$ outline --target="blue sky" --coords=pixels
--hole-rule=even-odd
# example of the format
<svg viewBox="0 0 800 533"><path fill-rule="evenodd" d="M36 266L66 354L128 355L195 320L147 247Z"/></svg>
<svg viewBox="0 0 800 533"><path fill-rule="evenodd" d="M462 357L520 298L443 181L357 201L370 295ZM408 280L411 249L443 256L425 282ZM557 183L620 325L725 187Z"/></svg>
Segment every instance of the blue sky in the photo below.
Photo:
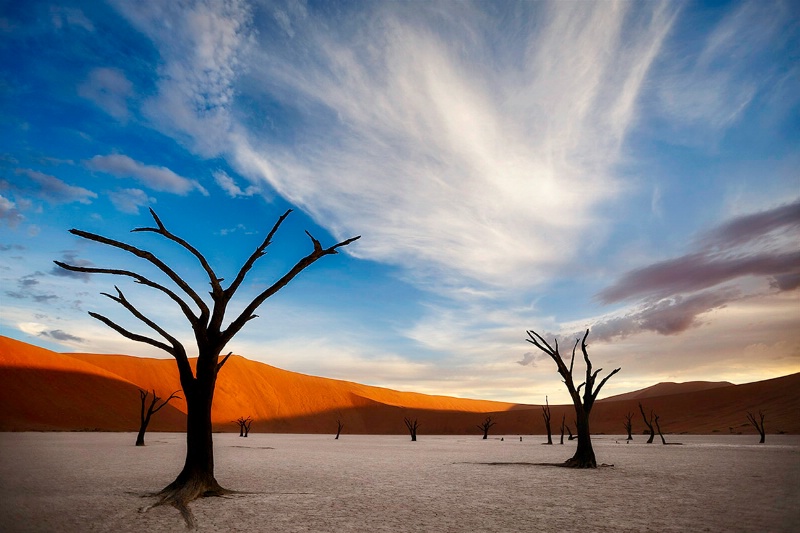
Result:
<svg viewBox="0 0 800 533"><path fill-rule="evenodd" d="M623 368L603 389L608 395L665 381L716 380L747 382L800 371L800 9L796 2L180 2L120 2L0 2L0 228L0 333L55 350L165 356L149 346L130 342L87 315L94 310L149 335L123 308L99 294L118 284L129 299L164 327L191 342L180 312L171 301L116 276L75 276L55 268L53 260L155 273L133 257L72 236L70 227L95 232L150 249L201 289L207 282L194 259L154 235L128 232L152 224L147 208L154 208L168 228L202 250L221 277L231 279L286 208L295 209L240 291L238 309L311 249L305 229L328 246L354 235L363 236L339 255L323 258L267 303L227 349L285 369L405 390L520 402L567 401L554 365L524 340L531 328L570 347L576 335L587 327L594 367Z"/></svg>

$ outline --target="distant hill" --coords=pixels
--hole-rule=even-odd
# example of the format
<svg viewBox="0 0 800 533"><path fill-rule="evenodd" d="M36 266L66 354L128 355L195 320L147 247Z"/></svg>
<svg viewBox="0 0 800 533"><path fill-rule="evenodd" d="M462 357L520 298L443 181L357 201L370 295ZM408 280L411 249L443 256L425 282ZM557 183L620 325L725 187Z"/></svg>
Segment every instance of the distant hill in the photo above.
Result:
<svg viewBox="0 0 800 533"><path fill-rule="evenodd" d="M419 419L421 434L478 434L477 425L490 415L497 423L492 432L508 435L545 433L540 406L419 394L300 374L280 369L239 356L230 357L218 379L212 414L215 431L237 431L234 420L244 415L253 417L253 432L335 433L337 419L344 421L344 433L381 434L405 433L404 416ZM139 421L139 388L156 391L162 398L181 388L174 360L114 355L58 353L0 336L0 431L62 430L67 431L136 431ZM592 413L592 433L621 434L625 413L634 412L634 432L640 434L643 427L638 409L640 400L647 411L654 409L660 416L664 433L756 433L746 422L746 411L765 411L767 432L800 433L800 373L780 378L742 385L720 383L662 384L599 401ZM186 407L184 401L174 401L152 418L150 431L184 431ZM573 406L553 405L552 410L553 430L556 434L563 418L572 426Z"/></svg>
<svg viewBox="0 0 800 533"><path fill-rule="evenodd" d="M661 382L655 385L639 390L614 396L608 397L597 401L609 401L638 400L655 397L689 393L730 386L734 385L726 381L717 382L691 381L682 383L668 382Z"/></svg>

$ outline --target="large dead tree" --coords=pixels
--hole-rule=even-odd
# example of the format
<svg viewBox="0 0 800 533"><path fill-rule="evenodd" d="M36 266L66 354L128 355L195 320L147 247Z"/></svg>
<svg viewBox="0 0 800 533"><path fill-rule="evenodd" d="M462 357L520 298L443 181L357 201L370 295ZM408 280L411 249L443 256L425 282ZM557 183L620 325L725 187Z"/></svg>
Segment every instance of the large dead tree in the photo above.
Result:
<svg viewBox="0 0 800 533"><path fill-rule="evenodd" d="M150 422L152 415L159 411L173 399L182 399L177 394L179 391L174 392L159 405L156 405L160 399L157 395L154 388L152 392L152 399L149 406L146 406L146 400L149 394L146 390L139 389L141 402L140 419L140 426L135 444L137 446L145 446L144 438L146 430Z"/></svg>
<svg viewBox="0 0 800 533"><path fill-rule="evenodd" d="M191 326L196 345L196 370L190 364L188 351L180 341L144 314L115 286L116 294L103 294L123 307L137 319L160 336L161 340L133 332L104 316L92 311L90 315L129 339L162 349L176 359L181 384L187 404L186 455L184 466L175 480L157 494L158 500L150 507L167 504L175 506L181 513L189 527L193 527L194 520L187 503L201 497L223 495L232 492L223 488L215 479L211 411L217 377L231 353L220 359L220 353L236 334L250 321L256 318L257 309L304 270L321 258L330 255L359 238L354 237L325 248L307 231L314 249L302 258L282 276L265 288L233 318L225 320L229 304L258 259L264 256L273 238L291 210L280 216L263 241L248 258L228 286L223 286L224 279L214 271L204 256L193 246L167 229L155 212L150 209L155 226L136 228L133 232L153 233L177 244L197 260L209 279L211 306L174 270L151 252L123 242L77 229L69 230L73 235L127 252L147 262L166 276L179 291L130 270L72 265L56 261L57 266L73 272L116 275L161 292L176 304Z"/></svg>
<svg viewBox="0 0 800 533"><path fill-rule="evenodd" d="M612 376L619 372L620 368L615 369L604 378L600 382L595 389L597 376L603 369L592 370L592 364L588 356L586 340L589 333L588 328L582 338L577 339L572 351L572 357L568 368L565 364L559 351L557 338L552 346L540 335L531 329L527 331L528 336L526 340L548 355L556 364L559 373L562 377L575 407L578 442L576 451L572 458L565 461L564 466L579 468L596 468L597 464L591 441L589 421L591 411L601 389ZM585 381L576 387L573 380L573 368L576 350L580 342L585 365ZM584 388L582 399L580 392Z"/></svg>
<svg viewBox="0 0 800 533"><path fill-rule="evenodd" d="M765 443L765 433L764 422L765 416L763 412L760 409L758 413L759 417L758 420L752 413L748 411L747 414L748 421L756 428L760 435L760 439L759 443Z"/></svg>
<svg viewBox="0 0 800 533"><path fill-rule="evenodd" d="M653 413L652 409L649 420L645 414L643 407L641 403L639 403L639 407L645 424L648 428L650 433L649 438L647 444L653 443L655 435L655 430L653 424L654 413Z"/></svg>
<svg viewBox="0 0 800 533"><path fill-rule="evenodd" d="M633 440L632 433L632 419L635 413L629 412L625 415L626 422L625 420L624 425L627 432L627 441Z"/></svg>
<svg viewBox="0 0 800 533"><path fill-rule="evenodd" d="M547 442L542 444L552 445L551 418L551 412L549 406L549 401L546 395L546 405L542 407L542 414L545 425L547 436Z"/></svg>
<svg viewBox="0 0 800 533"><path fill-rule="evenodd" d="M417 419L412 420L408 417L404 417L404 422L409 432L411 437L411 441L417 441L417 432L419 424Z"/></svg>
<svg viewBox="0 0 800 533"><path fill-rule="evenodd" d="M488 416L482 424L477 425L478 429L483 430L483 435L482 439L484 440L488 439L488 432L492 426L496 425L496 422L493 421L491 416Z"/></svg>

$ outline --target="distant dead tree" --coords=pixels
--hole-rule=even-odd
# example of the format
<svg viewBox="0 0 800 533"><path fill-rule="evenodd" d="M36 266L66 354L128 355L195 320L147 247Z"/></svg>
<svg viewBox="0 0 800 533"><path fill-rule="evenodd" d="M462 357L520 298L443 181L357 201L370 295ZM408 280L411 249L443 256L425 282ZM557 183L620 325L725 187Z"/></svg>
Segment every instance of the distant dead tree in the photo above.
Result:
<svg viewBox="0 0 800 533"><path fill-rule="evenodd" d="M653 420L654 414L652 410L651 411L650 417L649 421L645 413L643 407L641 403L639 403L639 407L645 424L648 428L650 433L649 438L647 441L647 444L651 444L654 440L655 432L653 424Z"/></svg>
<svg viewBox="0 0 800 533"><path fill-rule="evenodd" d="M572 399L575 410L578 439L578 443L575 454L565 462L563 466L579 468L596 468L597 464L591 441L589 421L592 408L601 389L612 376L619 372L620 368L615 369L600 381L599 385L595 388L596 379L601 369L592 372L592 365L588 355L586 340L589 333L588 328L582 338L577 339L572 351L572 357L569 367L566 366L559 352L557 339L551 347L541 335L532 330L527 331L528 336L526 340L548 355L554 361ZM580 342L585 364L585 381L576 387L573 381L573 368L576 349ZM580 394L580 389L584 387L583 399Z"/></svg>
<svg viewBox="0 0 800 533"><path fill-rule="evenodd" d="M625 420L624 425L627 432L627 441L633 440L632 433L632 419L635 413L629 412L625 415L626 422Z"/></svg>
<svg viewBox="0 0 800 533"><path fill-rule="evenodd" d="M291 210L280 216L264 240L246 260L228 287L222 287L223 278L217 275L203 255L193 246L167 229L154 211L149 209L156 227L135 228L133 232L153 233L175 243L195 258L208 276L212 306L208 305L198 292L179 274L151 252L120 241L77 229L69 230L73 235L127 252L147 262L171 281L178 291L130 270L73 265L55 261L58 266L71 272L114 275L132 279L137 283L159 291L173 301L190 324L197 348L196 370L191 367L187 350L181 342L144 314L115 286L116 295L104 293L107 297L121 305L138 320L162 337L163 341L133 332L102 315L90 311L92 317L102 322L126 338L162 349L176 359L181 384L187 405L186 454L185 464L175 480L157 494L159 500L142 510L169 503L178 509L189 527L194 527L194 518L186 504L200 497L225 495L232 492L221 487L215 478L211 415L212 403L217 377L231 353L220 359L221 351L247 323L257 317L256 310L268 299L289 283L304 270L323 257L338 253L337 249L348 245L360 237L354 237L325 248L307 231L314 250L298 261L283 275L265 288L231 320L225 317L230 302L257 260L264 256L276 233Z"/></svg>
<svg viewBox="0 0 800 533"><path fill-rule="evenodd" d="M341 418L337 418L337 430L335 438L335 440L338 440L342 431L344 427L343 421L342 423Z"/></svg>
<svg viewBox="0 0 800 533"><path fill-rule="evenodd" d="M765 415L760 409L758 413L759 418L757 419L752 413L748 411L747 416L748 421L756 428L760 435L760 439L759 443L765 443L765 432L764 423Z"/></svg>
<svg viewBox="0 0 800 533"><path fill-rule="evenodd" d="M489 430L492 426L496 425L496 422L492 421L492 417L488 416L482 424L477 425L478 429L483 430L483 435L482 439L484 440L488 439L488 434Z"/></svg>
<svg viewBox="0 0 800 533"><path fill-rule="evenodd" d="M660 427L659 420L660 419L659 415L654 413L654 421L659 435L662 441L662 444L665 445L667 444Z"/></svg>
<svg viewBox="0 0 800 533"><path fill-rule="evenodd" d="M180 391L175 391L159 405L156 405L160 399L157 395L154 388L152 394L153 396L150 405L146 407L146 399L150 393L139 388L141 402L140 419L140 426L135 444L137 446L145 446L144 438L146 430L150 422L152 415L157 412L165 406L173 399L183 399L176 395Z"/></svg>
<svg viewBox="0 0 800 533"><path fill-rule="evenodd" d="M411 441L417 441L417 432L419 424L417 419L412 420L407 417L404 417L404 422L409 432L411 437Z"/></svg>
<svg viewBox="0 0 800 533"><path fill-rule="evenodd" d="M252 422L252 418L248 416L247 418L241 417L235 421L239 424L240 430L240 437L248 437L248 436Z"/></svg>
<svg viewBox="0 0 800 533"><path fill-rule="evenodd" d="M562 422L560 428L560 444L563 445L564 443L564 437L566 428L565 419L566 415L564 413L562 416Z"/></svg>
<svg viewBox="0 0 800 533"><path fill-rule="evenodd" d="M568 431L568 440L573 440L576 438L571 431L571 429L569 425L567 425L565 426L567 433ZM576 421L574 421L574 424L577 428L577 424Z"/></svg>
<svg viewBox="0 0 800 533"><path fill-rule="evenodd" d="M547 434L547 442L542 444L552 445L551 419L551 412L549 406L549 401L546 395L546 405L542 407L542 414Z"/></svg>

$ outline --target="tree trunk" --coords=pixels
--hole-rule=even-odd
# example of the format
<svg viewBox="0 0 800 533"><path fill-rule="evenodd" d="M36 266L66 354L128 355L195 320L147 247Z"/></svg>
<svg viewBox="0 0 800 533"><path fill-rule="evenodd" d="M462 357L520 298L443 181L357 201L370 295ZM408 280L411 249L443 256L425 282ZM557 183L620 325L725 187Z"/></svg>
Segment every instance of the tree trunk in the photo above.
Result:
<svg viewBox="0 0 800 533"><path fill-rule="evenodd" d="M171 504L180 511L190 529L195 526L194 517L186 505L198 497L221 496L232 492L220 486L214 476L214 458L211 413L216 377L216 356L207 362L208 368L202 368L198 359L197 378L182 375L181 380L187 405L186 457L183 468L175 480L157 494L161 498L152 507L167 504Z"/></svg>
<svg viewBox="0 0 800 533"><path fill-rule="evenodd" d="M581 408L577 416L576 424L577 426L577 436L578 442L575 454L565 462L565 466L580 468L596 468L597 464L591 441L589 423L587 414Z"/></svg>
<svg viewBox="0 0 800 533"><path fill-rule="evenodd" d="M148 414L145 419L141 424L138 433L135 445L138 446L144 446L145 444L144 438L146 430L150 420L150 415Z"/></svg>

